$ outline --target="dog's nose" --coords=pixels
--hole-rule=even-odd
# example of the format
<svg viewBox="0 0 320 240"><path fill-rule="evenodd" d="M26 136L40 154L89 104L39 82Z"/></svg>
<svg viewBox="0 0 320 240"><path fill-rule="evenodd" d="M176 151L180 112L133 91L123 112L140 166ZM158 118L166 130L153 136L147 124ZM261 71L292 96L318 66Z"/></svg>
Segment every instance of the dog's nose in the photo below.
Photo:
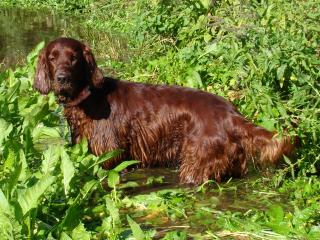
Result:
<svg viewBox="0 0 320 240"><path fill-rule="evenodd" d="M66 74L60 74L57 76L57 80L61 83L63 83L67 81L68 77Z"/></svg>

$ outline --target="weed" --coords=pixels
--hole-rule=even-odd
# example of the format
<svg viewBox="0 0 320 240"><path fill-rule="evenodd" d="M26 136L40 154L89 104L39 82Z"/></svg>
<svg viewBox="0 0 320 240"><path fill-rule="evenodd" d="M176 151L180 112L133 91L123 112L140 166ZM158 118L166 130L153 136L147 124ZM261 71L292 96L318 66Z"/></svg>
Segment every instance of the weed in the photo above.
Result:
<svg viewBox="0 0 320 240"><path fill-rule="evenodd" d="M320 189L319 170L320 97L319 46L319 4L317 0L307 1L246 1L168 0L107 1L75 0L59 1L18 0L12 1L3 0L0 6L45 8L79 17L83 37L96 49L102 67L117 73L118 77L136 81L171 84L200 88L227 98L235 104L241 112L256 123L269 129L300 137L301 145L295 160L286 158L282 168L270 177L260 176L258 180L239 181L234 179L218 185L209 182L195 189L177 186L173 189L154 190L151 186L165 184L165 177L150 177L144 187L135 182L121 183L121 171L137 161L128 161L109 171L103 170L98 164L117 155L119 151L107 153L99 157L90 155L86 141L74 146L69 146L69 132L53 96L40 96L31 88L36 57L43 43L28 55L25 65L14 70L8 69L0 73L0 239L70 239L149 239L153 237L167 239L186 239L190 237L198 239L241 238L266 239L320 239L319 218ZM65 32L69 36L76 36L73 29Z"/></svg>

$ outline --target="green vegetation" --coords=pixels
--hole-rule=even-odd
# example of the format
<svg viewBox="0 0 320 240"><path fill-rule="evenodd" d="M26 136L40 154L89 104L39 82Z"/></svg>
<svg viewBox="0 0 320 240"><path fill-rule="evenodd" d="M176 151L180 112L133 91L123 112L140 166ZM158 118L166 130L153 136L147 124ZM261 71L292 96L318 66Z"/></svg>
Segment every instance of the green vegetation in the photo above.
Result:
<svg viewBox="0 0 320 240"><path fill-rule="evenodd" d="M41 96L32 89L35 59L43 43L28 55L25 66L0 72L0 239L186 239L190 237L197 239L320 239L320 144L320 34L320 5L318 0L302 1L267 0L257 1L161 0L107 1L79 0L50 0L45 2L37 0L2 0L0 6L44 8L78 17L84 31L79 35L90 44L106 73L130 80L155 83L175 84L203 89L225 97L237 105L240 111L254 122L271 130L284 131L288 134L300 136L302 143L295 159L286 158L281 168L266 176L260 172L259 178L233 179L220 185L210 182L195 188L178 187L167 188L165 178L153 177L139 181L120 181L120 171L137 161L128 161L109 171L102 170L99 163L117 155L117 151L96 157L89 153L86 141L76 146L69 146L69 131L53 96ZM74 29L66 35L76 36Z"/></svg>

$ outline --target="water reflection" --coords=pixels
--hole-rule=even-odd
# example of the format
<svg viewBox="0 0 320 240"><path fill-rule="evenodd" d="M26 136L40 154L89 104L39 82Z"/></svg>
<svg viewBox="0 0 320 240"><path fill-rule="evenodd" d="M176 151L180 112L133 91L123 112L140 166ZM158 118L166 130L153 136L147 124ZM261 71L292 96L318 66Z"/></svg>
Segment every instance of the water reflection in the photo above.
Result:
<svg viewBox="0 0 320 240"><path fill-rule="evenodd" d="M203 233L208 229L214 232L222 230L217 223L219 214L230 211L245 213L257 209L265 211L273 204L280 205L283 209L292 211L292 206L288 204L286 196L280 194L267 185L265 186L261 183L256 186L253 184L260 181L263 173L251 173L244 178L238 179L234 179L229 182L224 182L219 184L213 183L206 186L205 191L201 191L199 187L188 187L178 184L178 170L158 168L152 169L140 169L124 174L121 178L125 185L127 181L134 181L138 183L134 188L125 189L124 195L133 198L140 199L136 197L142 195L145 199L141 202L141 206L138 204L134 207L123 210L131 215L143 228L153 228L157 229L157 236L153 239L159 239L164 236L166 232L174 230L179 231L183 230L191 234ZM158 203L159 199L165 198L163 194L149 199L149 203L147 194L150 194L161 191L173 192L182 189L185 194L185 200L176 200L177 202L184 201L183 206L186 217L178 217L174 219L170 218L162 209L165 202L168 208L173 207L171 212L184 210L179 208L175 208L174 202L171 206L170 197L161 204ZM159 183L150 185L146 184L149 177L158 177L162 175L164 180L160 185ZM144 204L149 204L150 208L143 208ZM229 239L228 237L221 239Z"/></svg>
<svg viewBox="0 0 320 240"><path fill-rule="evenodd" d="M64 36L78 39L89 45L99 63L105 62L109 60L124 61L128 61L131 55L136 54L134 49L128 50L127 43L126 34L112 31L111 33L89 26L85 23L86 19L82 15L70 17L63 15L57 15L50 12L23 10L25 9L0 8L0 70L17 64L21 65L25 62L27 54L41 41L48 42L58 37ZM108 72L112 71L108 68Z"/></svg>
<svg viewBox="0 0 320 240"><path fill-rule="evenodd" d="M14 9L9 9L5 8L0 10L0 68L4 68L10 65L24 62L27 55L39 42L44 40L47 41L62 35L68 24L69 20L43 11L33 11Z"/></svg>

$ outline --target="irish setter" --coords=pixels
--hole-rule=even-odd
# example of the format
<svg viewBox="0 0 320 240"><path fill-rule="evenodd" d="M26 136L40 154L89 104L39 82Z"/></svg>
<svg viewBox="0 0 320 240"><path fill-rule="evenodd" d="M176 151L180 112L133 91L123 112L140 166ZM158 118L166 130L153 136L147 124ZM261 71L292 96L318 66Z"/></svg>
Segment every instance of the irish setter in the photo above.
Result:
<svg viewBox="0 0 320 240"><path fill-rule="evenodd" d="M87 138L91 152L97 155L116 149L124 149L123 153L112 160L104 163L104 168L109 169L127 159L138 159L142 167L170 166L179 168L180 182L184 183L199 184L210 179L220 181L229 176L240 177L247 173L247 160L256 160L261 163L276 163L284 154L288 155L292 152L294 147L289 138L277 139L275 134L261 127L256 126L243 117L232 104L221 97L199 90L175 86L153 85L123 81L105 77L97 66L93 55L87 46L76 40L68 38L60 38L51 42L44 48L39 56L34 83L34 87L43 94L53 91L58 100L64 107L64 114L71 128L72 142L77 144L83 138Z"/></svg>

